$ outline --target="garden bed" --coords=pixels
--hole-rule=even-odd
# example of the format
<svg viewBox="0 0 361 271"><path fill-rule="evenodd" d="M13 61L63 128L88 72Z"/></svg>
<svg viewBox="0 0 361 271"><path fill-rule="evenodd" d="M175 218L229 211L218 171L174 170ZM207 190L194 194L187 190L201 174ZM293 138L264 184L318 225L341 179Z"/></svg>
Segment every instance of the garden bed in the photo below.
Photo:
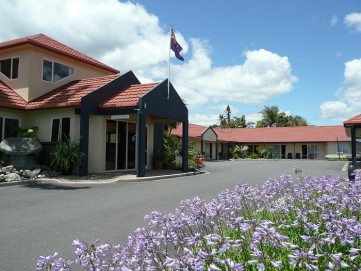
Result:
<svg viewBox="0 0 361 271"><path fill-rule="evenodd" d="M262 186L254 187L244 184L239 184L233 189L224 191L215 199L208 203L198 198L182 201L178 209L169 214L162 214L155 211L146 216L147 223L143 228L137 229L125 245L100 244L98 240L90 243L77 239L72 243L76 249L76 258L71 261L60 260L56 254L38 260L38 270L74 270L80 266L85 270L259 270L357 270L361 268L361 218L360 213L361 191L361 182L358 175L353 183L344 179L327 176L319 177L302 177L300 169L294 168L295 179L288 175L282 175L277 180L269 179Z"/></svg>

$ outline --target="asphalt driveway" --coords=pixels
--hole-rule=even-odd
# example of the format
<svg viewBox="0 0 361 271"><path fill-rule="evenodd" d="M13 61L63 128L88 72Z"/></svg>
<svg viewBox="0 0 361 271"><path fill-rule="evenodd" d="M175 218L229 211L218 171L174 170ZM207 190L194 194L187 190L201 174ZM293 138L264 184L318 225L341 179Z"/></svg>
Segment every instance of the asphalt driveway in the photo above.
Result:
<svg viewBox="0 0 361 271"><path fill-rule="evenodd" d="M210 173L184 177L143 182L121 182L106 184L46 183L4 187L0 187L0 270L5 271L35 270L36 259L41 255L47 255L57 251L64 258L74 257L74 250L71 245L73 239L82 239L90 241L94 238L98 238L103 242L111 242L117 244L126 242L128 236L132 234L136 228L144 225L144 216L153 210L164 212L170 212L177 208L181 200L198 196L208 201L216 197L218 193L227 188L231 188L239 182L246 182L254 185L261 184L270 177L275 178L284 173L292 174L292 169L295 165L302 169L304 175L319 175L347 176L347 172L343 171L344 162L289 160L273 161L252 160L248 161L230 161L208 162L205 169Z"/></svg>

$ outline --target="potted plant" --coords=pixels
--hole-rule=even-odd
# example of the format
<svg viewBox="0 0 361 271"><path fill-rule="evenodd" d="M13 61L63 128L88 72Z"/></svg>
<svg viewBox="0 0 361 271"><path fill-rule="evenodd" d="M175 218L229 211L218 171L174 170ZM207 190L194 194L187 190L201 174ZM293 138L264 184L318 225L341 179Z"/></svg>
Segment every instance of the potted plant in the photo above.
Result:
<svg viewBox="0 0 361 271"><path fill-rule="evenodd" d="M153 167L155 170L159 170L163 168L164 161L165 157L163 152L161 151L155 151L153 155Z"/></svg>
<svg viewBox="0 0 361 271"><path fill-rule="evenodd" d="M56 170L58 170L64 175L68 175L72 173L73 169L80 165L81 160L84 155L80 149L79 140L71 140L70 138L66 138L60 141L56 144L54 149L51 153L51 166L54 166Z"/></svg>

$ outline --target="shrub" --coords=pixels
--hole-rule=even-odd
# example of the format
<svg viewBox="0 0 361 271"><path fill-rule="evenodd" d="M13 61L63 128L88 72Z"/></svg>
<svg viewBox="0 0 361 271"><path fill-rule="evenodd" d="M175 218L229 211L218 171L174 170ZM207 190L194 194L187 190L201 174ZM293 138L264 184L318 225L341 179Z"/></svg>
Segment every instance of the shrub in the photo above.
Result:
<svg viewBox="0 0 361 271"><path fill-rule="evenodd" d="M84 241L76 240L72 243L76 249L76 259L70 262L60 258L56 254L40 258L38 262L38 270L71 270L79 265L84 270L263 270L361 270L361 217L360 210L361 188L360 176L357 176L354 182L347 182L343 179L328 176L318 177L302 177L300 168L295 167L293 170L297 177L297 186L290 175L281 175L278 180L269 179L261 186L252 187L246 184L238 184L233 190L225 190L209 203L197 198L182 201L174 213L164 214L155 211L146 216L147 223L143 228L137 229L124 246L117 246L109 244L99 244L98 240L88 243Z"/></svg>
<svg viewBox="0 0 361 271"><path fill-rule="evenodd" d="M84 153L82 153L80 149L79 140L71 140L70 138L66 138L58 142L57 143L54 149L51 153L51 165L55 167L55 169L60 171L63 174L70 174L74 168L79 166L81 161L82 157L84 157Z"/></svg>
<svg viewBox="0 0 361 271"><path fill-rule="evenodd" d="M168 131L164 131L163 134L163 138L164 156L167 169L168 168L172 169L176 168L180 168L182 165L181 160L179 163L176 158L176 153L178 153L178 155L182 156L182 144L180 140L175 136L171 135L172 134ZM195 150L195 145L193 142L189 142L188 147L188 165L191 169L195 167L195 161L197 154Z"/></svg>
<svg viewBox="0 0 361 271"><path fill-rule="evenodd" d="M257 153L254 153L249 156L251 159L258 159L259 157Z"/></svg>

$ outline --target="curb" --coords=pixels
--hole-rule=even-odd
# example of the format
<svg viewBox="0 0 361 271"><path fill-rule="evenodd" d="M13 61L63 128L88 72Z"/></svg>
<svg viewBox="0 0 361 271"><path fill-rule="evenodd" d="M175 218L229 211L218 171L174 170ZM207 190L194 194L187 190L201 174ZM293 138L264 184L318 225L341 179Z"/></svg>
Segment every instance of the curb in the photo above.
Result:
<svg viewBox="0 0 361 271"><path fill-rule="evenodd" d="M66 184L76 184L74 185L83 184L107 184L119 182L133 182L152 181L159 180L176 178L183 177L208 173L207 171L193 171L195 172L190 172L173 174L157 176L142 177L122 178L114 180L106 181L81 181L77 182L76 180L72 181L68 181L64 180L64 181L56 179L42 178L41 178L34 180L24 181L8 182L4 182L0 183L0 188L3 187L13 186L18 185L37 184L41 184L45 183L54 182Z"/></svg>

